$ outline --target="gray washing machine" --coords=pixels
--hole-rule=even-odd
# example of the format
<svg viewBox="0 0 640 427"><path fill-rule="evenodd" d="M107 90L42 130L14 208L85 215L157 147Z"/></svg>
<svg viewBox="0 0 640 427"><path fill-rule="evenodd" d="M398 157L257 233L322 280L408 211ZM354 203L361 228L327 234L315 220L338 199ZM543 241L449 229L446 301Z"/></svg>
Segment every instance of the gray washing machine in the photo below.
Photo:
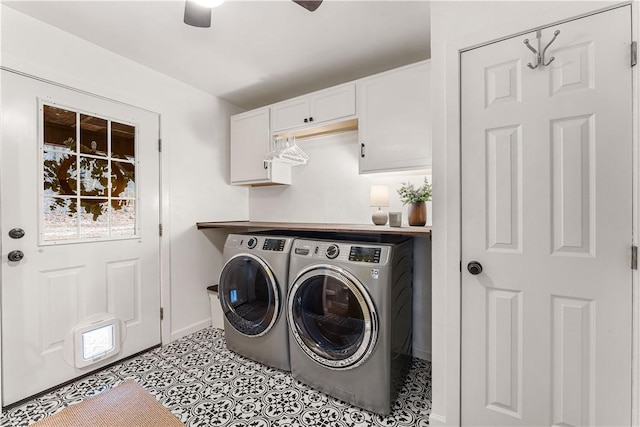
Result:
<svg viewBox="0 0 640 427"><path fill-rule="evenodd" d="M288 331L285 310L289 265L289 256L294 237L230 234L227 238L223 253L224 262L219 281L219 298L224 317L224 327L227 347L238 354L272 367L290 372Z"/></svg>
<svg viewBox="0 0 640 427"><path fill-rule="evenodd" d="M351 404L381 414L389 414L393 403L410 367L412 344L412 285L413 239L391 244L297 239L291 252L289 293L287 300L287 316L289 324L291 367L293 377L320 391Z"/></svg>

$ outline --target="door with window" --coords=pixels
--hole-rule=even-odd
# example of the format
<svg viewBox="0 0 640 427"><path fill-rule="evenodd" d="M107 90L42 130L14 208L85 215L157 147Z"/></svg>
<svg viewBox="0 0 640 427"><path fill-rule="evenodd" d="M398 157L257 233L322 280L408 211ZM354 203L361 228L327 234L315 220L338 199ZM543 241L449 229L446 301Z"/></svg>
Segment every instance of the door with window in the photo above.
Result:
<svg viewBox="0 0 640 427"><path fill-rule="evenodd" d="M632 240L632 128L631 7L624 6L461 53L462 263L461 421L463 425L558 426L631 425L631 379L632 273L629 260ZM541 64L524 43L524 39L541 54Z"/></svg>
<svg viewBox="0 0 640 427"><path fill-rule="evenodd" d="M158 115L153 113L7 72L2 70L2 124L0 208L2 236L2 405L8 405L160 343L159 216L159 186Z"/></svg>

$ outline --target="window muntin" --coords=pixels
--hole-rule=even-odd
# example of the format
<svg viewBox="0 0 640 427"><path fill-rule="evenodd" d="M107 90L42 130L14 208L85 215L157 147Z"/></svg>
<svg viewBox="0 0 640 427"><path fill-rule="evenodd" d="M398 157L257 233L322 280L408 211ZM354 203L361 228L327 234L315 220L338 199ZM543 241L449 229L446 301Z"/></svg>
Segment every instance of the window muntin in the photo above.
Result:
<svg viewBox="0 0 640 427"><path fill-rule="evenodd" d="M136 149L137 128L133 125L53 105L41 104L42 139L41 143L42 163L41 225L40 244L53 244L139 237L137 224Z"/></svg>

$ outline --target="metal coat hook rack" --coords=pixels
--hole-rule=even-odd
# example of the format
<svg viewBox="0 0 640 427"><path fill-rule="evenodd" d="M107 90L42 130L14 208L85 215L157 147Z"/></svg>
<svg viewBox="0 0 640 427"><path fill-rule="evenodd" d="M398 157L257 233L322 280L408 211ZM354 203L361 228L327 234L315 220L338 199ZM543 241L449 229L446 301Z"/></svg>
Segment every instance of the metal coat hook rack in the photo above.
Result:
<svg viewBox="0 0 640 427"><path fill-rule="evenodd" d="M534 53L535 57L534 61L535 65L528 63L527 65L530 69L534 69L538 68L541 64L544 66L548 66L554 61L555 57L551 57L548 61L545 61L546 52L551 45L555 41L557 37L560 33L560 29L555 31L553 37L549 43L541 51L541 36L542 38L541 30L536 31L536 36L538 47L536 50L529 42L529 38L524 40L524 44Z"/></svg>

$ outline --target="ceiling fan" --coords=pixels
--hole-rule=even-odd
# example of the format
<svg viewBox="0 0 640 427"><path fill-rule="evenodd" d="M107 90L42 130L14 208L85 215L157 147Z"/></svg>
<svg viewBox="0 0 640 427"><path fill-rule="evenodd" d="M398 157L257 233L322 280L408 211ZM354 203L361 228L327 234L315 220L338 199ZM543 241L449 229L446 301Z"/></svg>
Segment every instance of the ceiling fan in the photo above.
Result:
<svg viewBox="0 0 640 427"><path fill-rule="evenodd" d="M185 5L184 22L185 24L197 27L207 28L211 26L211 12L212 8L222 3L224 0L207 1L208 5L204 6L205 2L196 0L185 0ZM314 11L319 7L323 0L291 0L294 2L312 12Z"/></svg>

